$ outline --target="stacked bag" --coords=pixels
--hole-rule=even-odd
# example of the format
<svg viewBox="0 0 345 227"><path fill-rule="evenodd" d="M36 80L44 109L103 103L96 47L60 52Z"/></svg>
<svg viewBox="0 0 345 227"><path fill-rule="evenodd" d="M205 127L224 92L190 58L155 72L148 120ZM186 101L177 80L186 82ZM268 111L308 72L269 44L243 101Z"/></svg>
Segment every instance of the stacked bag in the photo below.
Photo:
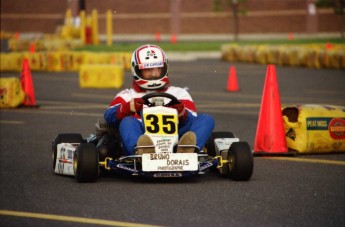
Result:
<svg viewBox="0 0 345 227"><path fill-rule="evenodd" d="M222 59L231 62L236 61L252 63L267 64L282 65L315 68L324 68L345 69L345 45L341 44L334 45L329 43L325 44L327 45L321 44L295 45L243 45L233 44L223 45L221 50L222 54Z"/></svg>
<svg viewBox="0 0 345 227"><path fill-rule="evenodd" d="M84 51L53 51L49 52L37 52L33 53L27 52L22 52L0 53L0 67L1 71L20 71L22 66L22 62L24 58L28 58L32 71L49 71L53 72L70 71L79 71L82 65L86 64L91 65L101 64L120 65L126 70L130 70L131 53L124 52L112 53L107 53L97 52L99 53Z"/></svg>

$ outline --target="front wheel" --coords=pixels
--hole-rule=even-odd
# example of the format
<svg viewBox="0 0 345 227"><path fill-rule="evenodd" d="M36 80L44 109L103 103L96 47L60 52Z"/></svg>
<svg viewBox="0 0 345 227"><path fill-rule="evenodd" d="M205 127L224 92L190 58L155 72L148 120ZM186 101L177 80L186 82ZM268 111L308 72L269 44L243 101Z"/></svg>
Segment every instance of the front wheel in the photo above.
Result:
<svg viewBox="0 0 345 227"><path fill-rule="evenodd" d="M74 160L74 170L75 176L78 182L93 182L97 180L99 172L99 159L97 150L94 144L87 143L83 143L78 146L75 153Z"/></svg>
<svg viewBox="0 0 345 227"><path fill-rule="evenodd" d="M254 167L253 154L249 145L247 142L235 142L230 146L228 154L228 158L230 174L229 174L232 179L238 181L246 181L250 179L252 175Z"/></svg>

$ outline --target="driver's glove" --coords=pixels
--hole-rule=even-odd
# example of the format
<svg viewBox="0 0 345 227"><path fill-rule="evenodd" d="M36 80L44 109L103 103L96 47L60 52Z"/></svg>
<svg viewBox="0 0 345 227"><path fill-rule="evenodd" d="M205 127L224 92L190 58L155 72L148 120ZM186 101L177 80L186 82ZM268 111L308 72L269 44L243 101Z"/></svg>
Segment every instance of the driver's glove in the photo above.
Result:
<svg viewBox="0 0 345 227"><path fill-rule="evenodd" d="M128 102L121 105L118 109L116 115L117 113L117 118L121 120L122 119L127 116L131 115L135 113L139 113L142 109L143 108L144 100L140 98L133 98Z"/></svg>
<svg viewBox="0 0 345 227"><path fill-rule="evenodd" d="M185 105L181 102L182 103L172 105L172 108L176 109L178 113L178 116L180 121L184 121L187 117L188 112L187 111L185 108Z"/></svg>

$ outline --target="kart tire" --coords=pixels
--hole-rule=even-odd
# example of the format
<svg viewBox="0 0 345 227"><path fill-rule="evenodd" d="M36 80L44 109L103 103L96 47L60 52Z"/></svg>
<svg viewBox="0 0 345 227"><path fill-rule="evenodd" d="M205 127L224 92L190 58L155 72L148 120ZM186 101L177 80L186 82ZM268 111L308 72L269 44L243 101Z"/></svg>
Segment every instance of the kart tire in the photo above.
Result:
<svg viewBox="0 0 345 227"><path fill-rule="evenodd" d="M57 154L57 145L61 143L81 143L85 142L85 141L80 134L74 133L67 133L63 134L58 134L52 142L52 153L53 169L55 170Z"/></svg>
<svg viewBox="0 0 345 227"><path fill-rule="evenodd" d="M212 133L208 140L206 144L207 154L212 157L217 156L215 146L214 140L217 138L234 138L234 136L232 132L212 132Z"/></svg>
<svg viewBox="0 0 345 227"><path fill-rule="evenodd" d="M74 157L73 165L74 167L74 173L76 178L78 182L93 182L97 180L99 172L99 161L98 152L94 144L88 143L81 143L77 148Z"/></svg>
<svg viewBox="0 0 345 227"><path fill-rule="evenodd" d="M248 143L243 141L241 142L235 142L230 146L228 154L228 159L229 163L228 164L230 172L230 178L231 178L236 181L248 181L251 177L253 172L254 164L253 158L253 154L250 147Z"/></svg>

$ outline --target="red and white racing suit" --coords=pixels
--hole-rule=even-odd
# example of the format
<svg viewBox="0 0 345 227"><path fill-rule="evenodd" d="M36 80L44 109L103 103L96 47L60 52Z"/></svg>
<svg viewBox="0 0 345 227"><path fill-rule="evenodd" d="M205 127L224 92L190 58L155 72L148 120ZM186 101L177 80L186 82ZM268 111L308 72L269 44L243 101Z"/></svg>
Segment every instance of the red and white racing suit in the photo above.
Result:
<svg viewBox="0 0 345 227"><path fill-rule="evenodd" d="M113 124L119 127L119 130L124 150L126 155L131 155L135 154L134 149L138 139L144 132L144 128L140 116L136 113L126 117L121 120L117 118L117 111L121 104L127 103L134 98L139 98L153 91L143 91L131 88L132 89L126 89L118 93L110 104L109 108L105 111L104 116L105 119L108 124ZM178 87L170 86L163 91L174 96L183 103L187 111L187 118L181 122L179 122L179 138L188 131L192 131L196 134L197 140L197 145L200 150L206 143L214 127L214 121L213 117L207 114L197 114L195 105L189 93L185 89Z"/></svg>

